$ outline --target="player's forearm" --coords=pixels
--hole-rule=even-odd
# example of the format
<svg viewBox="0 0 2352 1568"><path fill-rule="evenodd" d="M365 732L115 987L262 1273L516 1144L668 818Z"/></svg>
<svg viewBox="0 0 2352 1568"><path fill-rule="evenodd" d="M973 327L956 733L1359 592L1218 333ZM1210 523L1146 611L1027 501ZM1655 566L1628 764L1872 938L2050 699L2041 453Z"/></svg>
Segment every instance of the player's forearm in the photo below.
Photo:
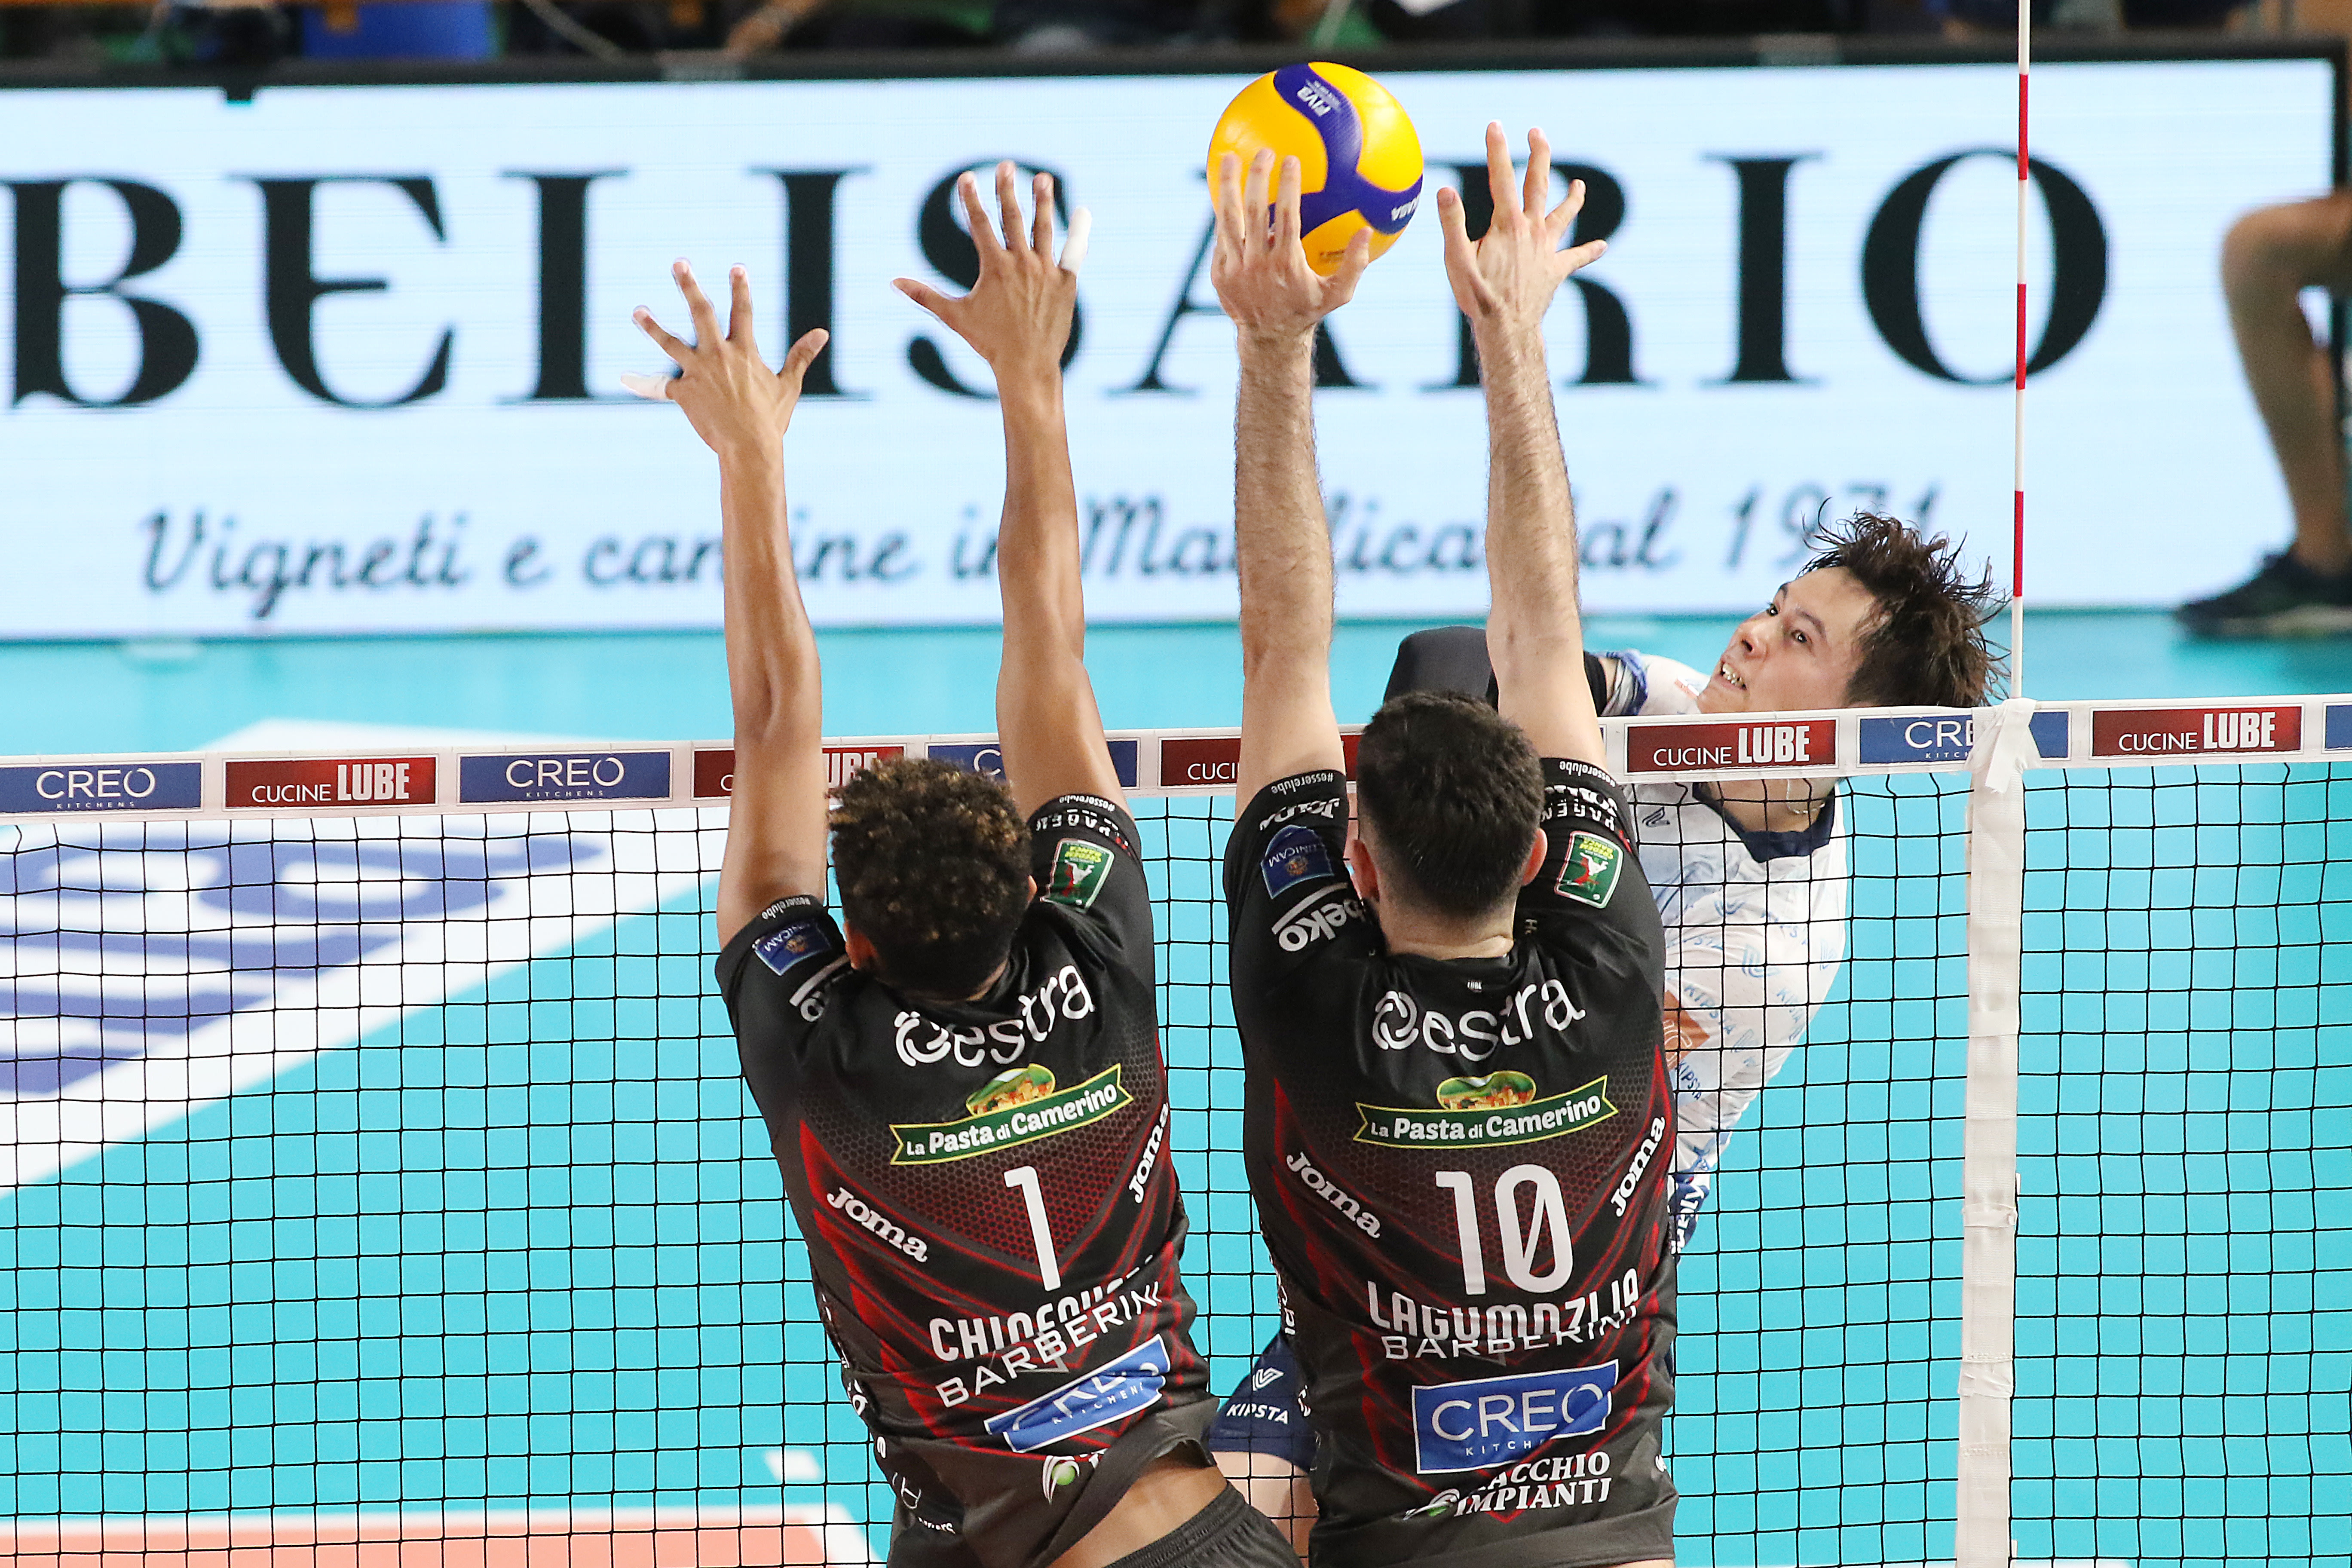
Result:
<svg viewBox="0 0 2352 1568"><path fill-rule="evenodd" d="M1083 658L1085 627L1076 507L1060 377L1057 371L1042 375L1000 380L1006 453L1006 495L997 549L1007 664L1051 656L1074 661Z"/></svg>
<svg viewBox="0 0 2352 1568"><path fill-rule="evenodd" d="M796 582L786 516L783 462L780 450L732 452L721 460L721 501L725 580L723 597L725 638L738 750L817 743L822 731L817 648Z"/></svg>
<svg viewBox="0 0 2352 1568"><path fill-rule="evenodd" d="M1572 506L1541 340L1483 331L1478 343L1486 395L1490 448L1487 552L1492 591L1487 638L1499 679L1507 681L1514 667L1532 658L1581 658L1581 640L1577 597L1577 551Z"/></svg>
<svg viewBox="0 0 2352 1568"><path fill-rule="evenodd" d="M1300 656L1328 662L1332 617L1332 557L1317 470L1312 415L1312 336L1243 339L1236 419L1236 553L1241 589L1241 626L1245 674L1268 656Z"/></svg>

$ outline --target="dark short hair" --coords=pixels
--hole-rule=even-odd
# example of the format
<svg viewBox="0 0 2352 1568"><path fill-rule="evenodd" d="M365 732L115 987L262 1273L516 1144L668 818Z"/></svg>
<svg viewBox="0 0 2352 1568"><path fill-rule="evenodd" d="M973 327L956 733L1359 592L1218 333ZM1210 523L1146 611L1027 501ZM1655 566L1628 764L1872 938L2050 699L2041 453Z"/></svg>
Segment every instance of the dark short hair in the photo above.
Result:
<svg viewBox="0 0 2352 1568"><path fill-rule="evenodd" d="M1986 573L1972 579L1962 569L1957 543L1939 534L1930 535L1892 517L1864 512L1825 527L1803 573L1842 567L1877 601L1878 615L1864 635L1846 699L1851 705L1974 707L1984 703L2001 666L2001 656L1990 646L1984 628L2007 603Z"/></svg>
<svg viewBox="0 0 2352 1568"><path fill-rule="evenodd" d="M1030 833L1004 788L985 776L936 760L902 758L881 761L845 784L831 816L834 868L845 921L872 944L881 963L880 978L903 990L929 997L961 998L979 991L1006 957L1028 901Z"/></svg>
<svg viewBox="0 0 2352 1568"><path fill-rule="evenodd" d="M1540 820L1543 798L1541 765L1525 731L1480 700L1455 691L1402 693L1382 704L1361 736L1357 761L1358 806L1377 835L1383 878L1401 882L1408 903L1464 920L1484 914L1514 897Z"/></svg>

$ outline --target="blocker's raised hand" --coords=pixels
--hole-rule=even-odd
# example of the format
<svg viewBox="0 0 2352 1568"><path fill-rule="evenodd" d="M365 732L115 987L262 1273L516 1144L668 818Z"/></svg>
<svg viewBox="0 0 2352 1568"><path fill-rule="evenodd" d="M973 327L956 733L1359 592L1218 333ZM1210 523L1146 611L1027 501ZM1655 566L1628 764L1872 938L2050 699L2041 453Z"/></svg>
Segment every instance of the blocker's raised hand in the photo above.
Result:
<svg viewBox="0 0 2352 1568"><path fill-rule="evenodd" d="M1458 306L1476 329L1519 332L1536 331L1561 282L1606 251L1605 242L1597 239L1564 251L1560 247L1585 200L1584 183L1573 180L1563 201L1547 212L1551 174L1549 143L1540 130L1528 131L1529 160L1523 182L1514 181L1507 141L1499 122L1486 128L1486 153L1494 216L1486 233L1475 244L1467 237L1465 208L1458 192L1441 186L1436 195L1447 274Z"/></svg>
<svg viewBox="0 0 2352 1568"><path fill-rule="evenodd" d="M1001 386L1007 378L1055 374L1068 337L1076 302L1077 270L1085 253L1091 221L1085 208L1075 213L1061 260L1053 258L1053 179L1039 172L1032 181L1033 218L1024 222L1014 165L1004 161L994 170L1002 233L982 207L975 176L966 172L957 182L981 267L978 279L969 295L954 299L912 279L895 279L895 286L965 340L995 371Z"/></svg>
<svg viewBox="0 0 2352 1568"><path fill-rule="evenodd" d="M1237 153L1222 156L1213 188L1216 234L1211 278L1223 309L1244 336L1280 337L1307 334L1321 319L1350 300L1370 259L1370 231L1354 234L1337 271L1328 279L1318 275L1307 260L1301 238L1301 165L1297 156L1283 157L1277 177L1272 150L1257 152L1244 176ZM1268 192L1272 190L1273 218L1267 222Z"/></svg>
<svg viewBox="0 0 2352 1568"><path fill-rule="evenodd" d="M713 307L698 285L688 262L676 261L672 271L689 310L697 342L689 345L665 331L644 306L634 311L634 320L682 371L676 378L625 376L625 384L637 395L677 402L699 437L722 458L777 447L800 398L805 372L828 338L823 329L809 331L792 346L780 371L769 372L755 342L748 273L740 266L731 269L731 311L728 332L720 334Z"/></svg>

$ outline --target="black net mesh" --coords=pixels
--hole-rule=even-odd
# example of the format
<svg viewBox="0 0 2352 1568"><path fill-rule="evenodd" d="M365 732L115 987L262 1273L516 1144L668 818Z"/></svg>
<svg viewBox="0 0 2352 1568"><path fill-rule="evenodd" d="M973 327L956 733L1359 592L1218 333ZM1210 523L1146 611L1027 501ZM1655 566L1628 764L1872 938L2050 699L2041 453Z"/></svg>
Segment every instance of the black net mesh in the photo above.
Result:
<svg viewBox="0 0 2352 1568"><path fill-rule="evenodd" d="M2018 1544L2024 1556L2163 1563L2346 1562L2352 1554L2352 768L2250 763L2242 766L2071 773L2034 777L2029 802L2020 1120L2021 1214L2013 1496Z"/></svg>
<svg viewBox="0 0 2352 1568"><path fill-rule="evenodd" d="M182 1550L305 1548L293 1562L389 1567L854 1562L886 1550L889 1501L814 1321L802 1252L712 985L709 905L724 814L669 812L0 828L0 935L12 1167L0 1199L0 1510L17 1566L136 1568L196 1568ZM2352 774L2252 767L2037 776L2028 893L2016 1531L2025 1558L2346 1559L2352 1337ZM1684 1563L1928 1563L1951 1556L1959 1263L1958 1202L1967 1026L1965 778L1920 775L1853 780L1842 796L1852 869L1843 971L1800 1049L1739 1124L1682 1266L1679 1398L1670 1432ZM1239 1380L1277 1321L1239 1154L1240 1072L1225 987L1218 872L1229 801L1139 800L1160 918L1163 1034L1177 1110L1172 1148L1195 1227L1184 1264L1219 1388Z"/></svg>

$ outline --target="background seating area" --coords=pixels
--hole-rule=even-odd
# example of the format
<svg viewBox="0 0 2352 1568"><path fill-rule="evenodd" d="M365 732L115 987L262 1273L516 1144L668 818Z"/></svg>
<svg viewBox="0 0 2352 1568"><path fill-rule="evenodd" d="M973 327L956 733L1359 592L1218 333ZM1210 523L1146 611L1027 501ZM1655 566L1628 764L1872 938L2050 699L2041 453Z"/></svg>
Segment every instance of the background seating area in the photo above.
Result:
<svg viewBox="0 0 2352 1568"><path fill-rule="evenodd" d="M1433 41L1531 38L1698 38L1768 35L1978 36L2009 31L2017 0L0 0L0 74L21 61L58 66L262 66L283 59L481 60L517 57L619 58L700 53L740 59L828 50L996 48L1033 53L1289 43L1331 51ZM2033 0L2037 26L2060 34L2195 28L2260 34L2305 30L2352 31L2352 0Z"/></svg>

